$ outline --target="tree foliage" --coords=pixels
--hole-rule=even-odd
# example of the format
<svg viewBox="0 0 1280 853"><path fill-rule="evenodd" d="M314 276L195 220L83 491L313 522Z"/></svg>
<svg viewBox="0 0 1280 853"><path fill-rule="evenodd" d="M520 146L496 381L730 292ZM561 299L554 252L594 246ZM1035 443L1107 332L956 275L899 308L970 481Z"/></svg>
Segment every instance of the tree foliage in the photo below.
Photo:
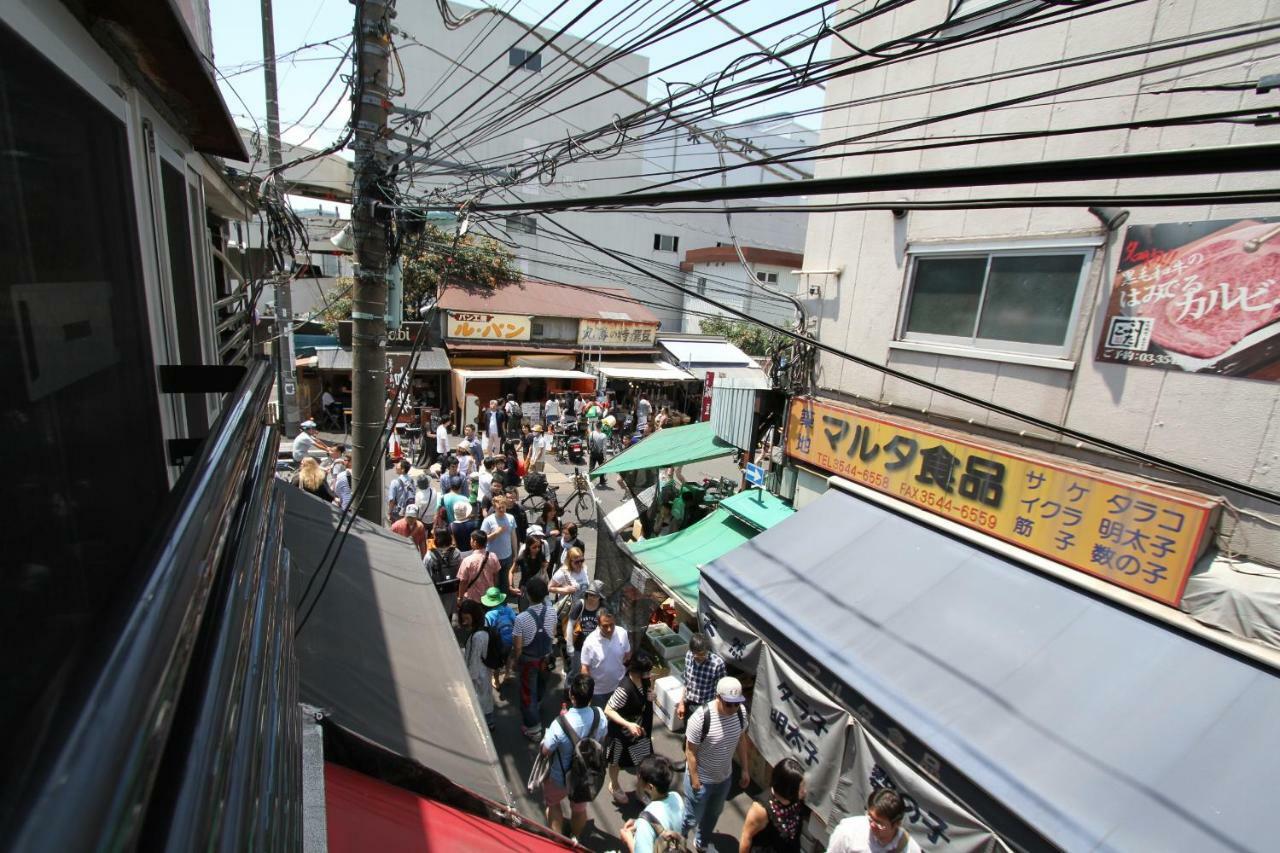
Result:
<svg viewBox="0 0 1280 853"><path fill-rule="evenodd" d="M778 348L788 343L789 339L782 335L757 324L743 321L737 321L717 317L700 320L700 327L702 334L721 335L748 355L761 357L769 355Z"/></svg>
<svg viewBox="0 0 1280 853"><path fill-rule="evenodd" d="M401 256L404 290L403 310L405 320L418 320L418 306L438 293L444 283L479 289L491 289L519 281L521 273L512 254L497 242L482 237L464 236L455 245L452 229L446 230L428 221L422 235L405 238ZM335 330L339 321L348 320L351 314L353 278L341 278L338 290L343 295L330 301L322 315L325 326Z"/></svg>

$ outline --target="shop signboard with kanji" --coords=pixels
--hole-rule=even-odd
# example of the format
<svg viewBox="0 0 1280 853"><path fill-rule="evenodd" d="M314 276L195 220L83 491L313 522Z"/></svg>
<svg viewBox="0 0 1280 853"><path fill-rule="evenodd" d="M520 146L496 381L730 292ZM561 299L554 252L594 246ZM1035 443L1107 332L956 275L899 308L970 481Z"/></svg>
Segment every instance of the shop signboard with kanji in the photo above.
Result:
<svg viewBox="0 0 1280 853"><path fill-rule="evenodd" d="M607 347L614 346L646 346L651 347L655 345L658 324L606 319L583 319L579 321L578 336L578 344Z"/></svg>
<svg viewBox="0 0 1280 853"><path fill-rule="evenodd" d="M1191 492L1060 459L1045 457L994 444L981 444L965 436L858 408L798 397L791 402L786 447L791 458L841 476L1017 546L1161 602L1177 607L1190 571L1207 544L1220 502Z"/></svg>
<svg viewBox="0 0 1280 853"><path fill-rule="evenodd" d="M470 340L495 342L512 341L530 341L532 322L531 316L449 311L447 315L447 338L455 340Z"/></svg>
<svg viewBox="0 0 1280 853"><path fill-rule="evenodd" d="M1097 361L1145 367L1280 381L1280 217L1129 226L1122 243L1115 280L1097 349Z"/></svg>

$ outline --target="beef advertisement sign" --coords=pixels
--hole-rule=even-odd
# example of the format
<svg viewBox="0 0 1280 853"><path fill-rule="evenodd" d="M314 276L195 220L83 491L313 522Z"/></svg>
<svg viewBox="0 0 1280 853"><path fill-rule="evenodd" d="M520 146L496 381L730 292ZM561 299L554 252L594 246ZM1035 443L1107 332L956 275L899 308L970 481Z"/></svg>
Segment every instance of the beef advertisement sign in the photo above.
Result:
<svg viewBox="0 0 1280 853"><path fill-rule="evenodd" d="M1097 352L1098 361L1189 372L1197 372L1275 381L1280 379L1280 218L1266 218L1129 226L1122 244L1116 277Z"/></svg>

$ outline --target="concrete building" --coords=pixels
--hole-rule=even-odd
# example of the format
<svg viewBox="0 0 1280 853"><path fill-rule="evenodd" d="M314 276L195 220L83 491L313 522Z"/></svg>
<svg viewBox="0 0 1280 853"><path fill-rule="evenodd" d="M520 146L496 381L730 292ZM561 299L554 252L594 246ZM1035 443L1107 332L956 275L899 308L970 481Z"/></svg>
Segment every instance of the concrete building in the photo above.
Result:
<svg viewBox="0 0 1280 853"><path fill-rule="evenodd" d="M804 255L808 268L842 270L838 275L811 276L819 339L870 361L1041 419L1048 427L1033 427L830 355L820 358L819 384L824 394L1123 471L1180 483L1231 502L1214 539L1217 550L1280 567L1280 506L1056 438L1057 424L1273 493L1280 489L1280 377L1274 356L1277 324L1242 301L1280 298L1280 285L1245 264L1274 248L1279 204L1134 208L1122 224L1112 211L1060 208L891 212L820 213L810 217ZM1238 84L1278 73L1280 64L1248 34L1182 49L1174 39L1276 17L1280 1L1252 0L1226 4L1197 0L1170 0L1118 8L839 78L829 85L822 141L831 144L856 134L876 134L834 148L849 156L820 162L817 178L1256 143L1275 139L1274 129L1239 122L1114 130L892 153L869 153L901 139L940 141L959 136L1068 128L1262 106L1260 92ZM1010 186L840 197L842 201L905 199L955 201L986 197L1258 189L1274 184L1274 173ZM907 5L851 29L845 36L856 45L872 45L940 23L953 3L938 0ZM1209 239L1230 241L1209 292L1155 264L1207 263ZM1042 91L1058 93L1007 108L990 109L897 131L896 126L921 117L945 115ZM1192 321L1207 313L1230 338L1187 346ZM1131 325L1153 332L1154 343L1118 340ZM836 39L833 55L855 61L848 46ZM980 11L992 4L969 1L956 14ZM1196 57L1238 46L1228 59ZM982 21L1020 10L991 10ZM1047 61L1051 64L1031 74L1018 71ZM1259 320L1230 325L1247 312Z"/></svg>
<svg viewBox="0 0 1280 853"><path fill-rule="evenodd" d="M733 245L688 250L681 266L687 273L692 287L700 295L708 295L720 302L773 325L794 328L799 320L797 307L779 293L797 297L802 277L803 256L797 253L743 246L741 259ZM684 295L683 332L699 333L705 315L722 316L738 320L705 300Z"/></svg>
<svg viewBox="0 0 1280 853"><path fill-rule="evenodd" d="M411 109L430 109L415 137L432 140L433 157L450 162L419 166L412 180L400 183L410 193L453 184L467 176L479 187L478 170L518 164L531 168L539 153L573 135L614 124L614 117L628 115L646 106L649 59L635 52L616 57L596 74L587 74L566 55L593 62L613 51L609 45L564 37L531 58L543 42L519 22L484 12L454 31L447 29L434 5L409 4L397 9L407 90L399 101ZM672 133L609 157L583 157L556 166L554 175L518 184L492 196L503 201L532 200L643 189L695 170L719 167L720 157L707 138L690 139L689 133ZM670 287L624 269L607 256L567 238L538 217L510 216L480 222L479 229L513 246L526 277L584 285L600 284L603 271L649 305L667 330L683 329L684 296ZM593 212L556 214L555 219L592 242L623 253L661 275L688 284L680 269L686 251L730 244L729 226L722 214ZM773 251L800 252L804 239L804 214L734 215L732 229L742 244ZM767 117L729 127L712 120L697 124L708 135L721 131L775 153L811 143L817 134L784 117ZM728 173L732 184L809 176L808 164L764 173L758 166ZM582 78L546 100L526 108L521 104L529 95L581 72ZM750 300L755 285L736 279L729 285ZM725 162L734 165L759 156L725 153ZM694 185L718 185L720 176L693 180ZM474 11L451 3L459 18ZM549 41L555 32L539 28L538 34ZM498 56L494 46L512 46ZM473 47L483 33L483 47Z"/></svg>

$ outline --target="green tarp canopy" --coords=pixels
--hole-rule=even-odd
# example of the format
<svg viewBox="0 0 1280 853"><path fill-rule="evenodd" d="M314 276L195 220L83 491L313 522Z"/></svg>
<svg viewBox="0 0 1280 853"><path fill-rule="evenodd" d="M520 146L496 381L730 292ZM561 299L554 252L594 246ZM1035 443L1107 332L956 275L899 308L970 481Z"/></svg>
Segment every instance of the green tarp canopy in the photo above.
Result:
<svg viewBox="0 0 1280 853"><path fill-rule="evenodd" d="M649 574L664 588L677 598L692 612L697 612L699 594L700 566L715 560L755 536L758 531L736 517L726 509L718 508L709 515L686 529L665 536L628 543L625 547Z"/></svg>
<svg viewBox="0 0 1280 853"><path fill-rule="evenodd" d="M795 511L780 498L763 489L753 488L739 493L720 502L719 507L727 510L736 517L760 531L766 530L793 515Z"/></svg>
<svg viewBox="0 0 1280 853"><path fill-rule="evenodd" d="M668 467L730 455L736 452L736 448L731 444L717 437L710 421L659 430L591 472L593 477L636 470Z"/></svg>

